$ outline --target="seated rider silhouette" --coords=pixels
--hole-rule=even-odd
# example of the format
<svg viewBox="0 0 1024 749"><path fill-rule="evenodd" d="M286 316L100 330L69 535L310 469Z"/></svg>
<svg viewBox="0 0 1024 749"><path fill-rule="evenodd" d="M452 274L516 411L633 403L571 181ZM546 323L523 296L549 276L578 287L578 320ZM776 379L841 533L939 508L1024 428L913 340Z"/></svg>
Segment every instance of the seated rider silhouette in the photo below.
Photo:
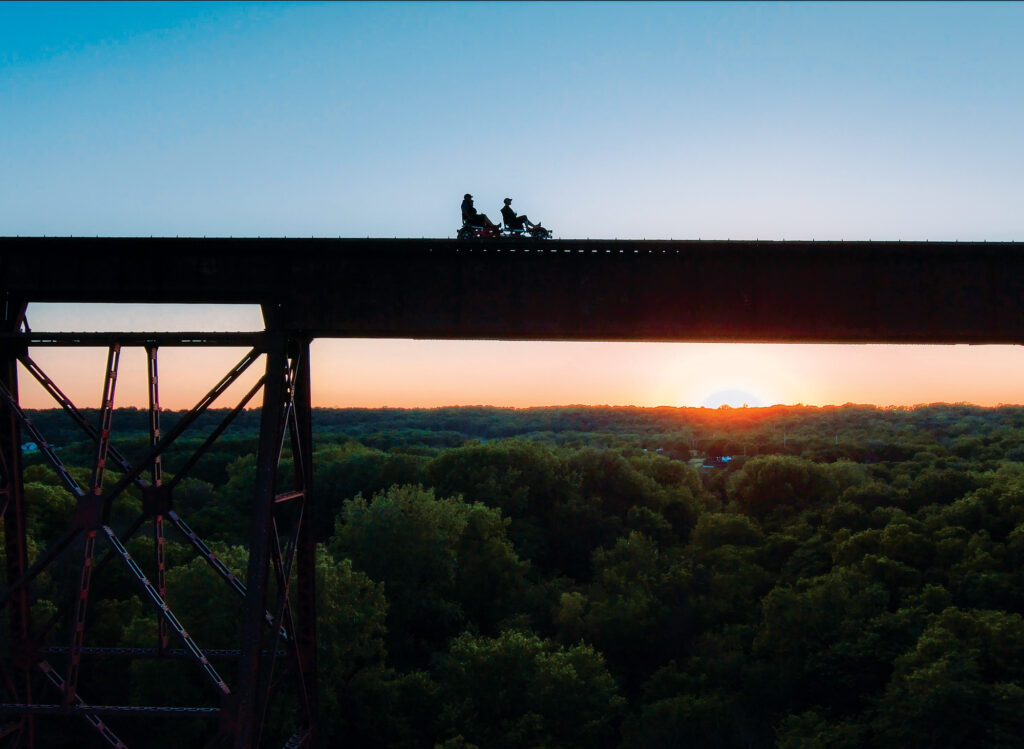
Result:
<svg viewBox="0 0 1024 749"><path fill-rule="evenodd" d="M484 226L497 230L501 230L484 214L478 213L474 207L472 195L467 193L464 197L461 207L463 221L469 226L477 227Z"/></svg>
<svg viewBox="0 0 1024 749"><path fill-rule="evenodd" d="M501 212L505 225L510 229L520 231L527 229L531 229L540 228L540 224L535 224L531 222L526 215L517 215L510 205L512 200L511 198L505 198L503 207Z"/></svg>

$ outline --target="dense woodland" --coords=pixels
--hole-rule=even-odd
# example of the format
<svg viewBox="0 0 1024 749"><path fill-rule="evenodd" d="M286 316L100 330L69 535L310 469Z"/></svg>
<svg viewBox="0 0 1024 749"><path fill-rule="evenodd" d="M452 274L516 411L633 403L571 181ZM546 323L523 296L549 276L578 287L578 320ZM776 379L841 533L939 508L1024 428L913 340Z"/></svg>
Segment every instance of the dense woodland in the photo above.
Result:
<svg viewBox="0 0 1024 749"><path fill-rule="evenodd" d="M780 407L731 409L545 408L541 409L317 410L314 415L320 693L324 746L457 748L860 747L1020 747L1024 722L1024 408L935 405L909 409ZM176 489L175 508L235 572L244 575L258 413L246 413ZM208 566L179 538L167 548L169 602L203 648L236 647L240 608ZM96 661L79 679L112 704L215 704L192 662ZM87 645L153 646L157 619L116 564L97 579ZM33 556L66 530L74 503L40 456L30 453L25 471ZM110 719L129 746L200 746L208 721ZM29 413L84 485L95 450L60 411ZM114 417L115 444L127 455L142 455L147 441L145 411L119 410ZM48 746L100 746L85 724L40 720ZM46 574L35 587L34 618L47 621L73 582ZM172 475L222 414L210 414L163 464ZM114 526L123 529L140 514L139 499L130 494L115 505ZM128 545L145 569L150 541L140 536ZM266 737L282 729L272 714Z"/></svg>

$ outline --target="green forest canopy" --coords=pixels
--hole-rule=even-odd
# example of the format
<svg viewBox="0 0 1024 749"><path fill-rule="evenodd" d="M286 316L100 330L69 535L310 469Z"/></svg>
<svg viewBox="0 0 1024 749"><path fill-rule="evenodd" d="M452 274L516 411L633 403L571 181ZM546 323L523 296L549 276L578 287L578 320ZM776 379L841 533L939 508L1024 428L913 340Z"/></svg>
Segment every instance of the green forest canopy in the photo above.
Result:
<svg viewBox="0 0 1024 749"><path fill-rule="evenodd" d="M314 417L320 692L326 747L338 742L367 747L918 747L1019 746L1024 722L1024 408L935 405L891 410L863 406L718 409L562 408L316 409ZM246 412L176 491L175 508L237 573L244 572L259 412ZM174 610L204 648L230 647L237 640L238 612L225 604L220 581L183 543L170 543L167 558ZM126 704L205 704L189 665L135 662L128 671L102 664L81 678ZM156 617L113 566L89 615L92 645L139 646L154 642ZM25 477L33 555L64 532L75 505L37 453L28 453ZM85 483L95 450L59 410L28 414ZM209 724L177 721L173 733L127 722L117 730L129 745L178 746L200 744ZM145 452L148 413L127 408L114 414L115 445L130 457ZM224 413L212 413L163 462L172 475ZM94 738L61 721L41 721L48 746L81 746ZM68 580L42 579L33 614L43 622L57 609ZM138 516L139 499L130 494L115 506L115 525L122 528ZM128 544L145 567L144 538ZM179 415L164 413L165 430Z"/></svg>

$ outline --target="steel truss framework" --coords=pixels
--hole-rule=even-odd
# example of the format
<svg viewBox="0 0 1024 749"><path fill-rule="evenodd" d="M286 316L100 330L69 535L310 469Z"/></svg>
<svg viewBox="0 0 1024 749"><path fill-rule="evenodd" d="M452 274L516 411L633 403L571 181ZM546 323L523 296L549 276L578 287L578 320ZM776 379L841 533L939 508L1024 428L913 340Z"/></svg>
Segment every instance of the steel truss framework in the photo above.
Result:
<svg viewBox="0 0 1024 749"><path fill-rule="evenodd" d="M38 747L42 720L74 721L110 746L124 747L114 725L121 716L207 718L215 720L208 745L238 749L268 745L263 729L269 710L288 713L292 726L286 747L313 746L317 731L314 547L312 532L312 448L309 340L281 330L275 306L264 304L265 332L250 334L38 334L27 331L24 301L6 299L2 312L0 346L0 516L3 520L7 587L0 590L9 643L0 643L0 746ZM189 526L175 508L174 490L259 391L263 393L249 535L249 561L244 584ZM166 587L164 542L171 528L223 579L226 605L239 605L242 635L236 649L204 650L174 612L175 591ZM80 676L81 666L90 659L153 659L164 664L185 659L192 661L208 687L205 705L111 705ZM165 431L161 426L158 353L161 346L234 346L249 345L251 349L195 406ZM151 648L109 648L90 643L90 607L95 604L96 583L108 566L119 566L136 585L139 597L157 613L158 629ZM75 500L75 512L69 528L58 540L30 561L21 448L23 438L34 442ZM105 346L108 353L98 425L93 425L29 355L30 345ZM91 483L82 487L19 404L18 363L49 393L95 447ZM143 346L148 357L149 446L144 456L132 462L113 445L115 396L121 349L127 346ZM242 374L262 358L265 372L173 476L164 476L162 458L170 447ZM71 598L42 624L33 620L34 585L41 574L58 569L73 580ZM125 529L112 526L112 508L130 486L142 495L142 513ZM147 574L125 546L147 524L152 530ZM285 444L289 444L295 475L278 477ZM217 668L225 660L235 675L230 684Z"/></svg>

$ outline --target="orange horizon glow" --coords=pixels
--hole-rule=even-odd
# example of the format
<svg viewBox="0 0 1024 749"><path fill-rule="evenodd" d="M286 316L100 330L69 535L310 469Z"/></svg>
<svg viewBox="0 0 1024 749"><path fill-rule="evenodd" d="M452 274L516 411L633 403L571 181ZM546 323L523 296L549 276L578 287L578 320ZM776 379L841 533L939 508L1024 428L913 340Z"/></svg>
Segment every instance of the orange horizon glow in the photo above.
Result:
<svg viewBox="0 0 1024 749"><path fill-rule="evenodd" d="M795 405L820 406L845 405L910 406L934 403L966 403L986 407L1024 403L1024 388L1014 374L1024 371L1024 348L1007 346L920 346L789 344L682 344L382 340L315 340L311 347L313 407L418 408L480 405L519 408L576 405L703 407ZM169 410L189 409L245 354L245 349L193 349L166 347L159 350L161 408ZM106 348L61 349L40 347L29 354L79 408L98 407L106 359ZM145 350L123 348L115 398L117 407L147 407ZM49 408L58 406L23 368L19 370L20 401L24 408ZM261 358L213 406L233 407L264 371Z"/></svg>
<svg viewBox="0 0 1024 749"><path fill-rule="evenodd" d="M310 346L313 407L416 408L483 405L518 408L569 405L716 407L732 398L730 405L843 405L910 406L934 403L967 403L985 407L1024 403L1024 347L999 345L777 344L413 340L409 339L318 339ZM262 319L256 306L33 304L27 314L36 331L215 331L262 329ZM160 403L167 410L190 409L245 354L246 348L164 348L159 349ZM102 390L106 348L67 348L34 347L29 354L79 408L98 407ZM114 405L145 408L148 402L144 349L123 348ZM24 369L19 369L20 401L25 408L49 408L57 405ZM258 360L214 406L233 407L260 376L265 362Z"/></svg>

